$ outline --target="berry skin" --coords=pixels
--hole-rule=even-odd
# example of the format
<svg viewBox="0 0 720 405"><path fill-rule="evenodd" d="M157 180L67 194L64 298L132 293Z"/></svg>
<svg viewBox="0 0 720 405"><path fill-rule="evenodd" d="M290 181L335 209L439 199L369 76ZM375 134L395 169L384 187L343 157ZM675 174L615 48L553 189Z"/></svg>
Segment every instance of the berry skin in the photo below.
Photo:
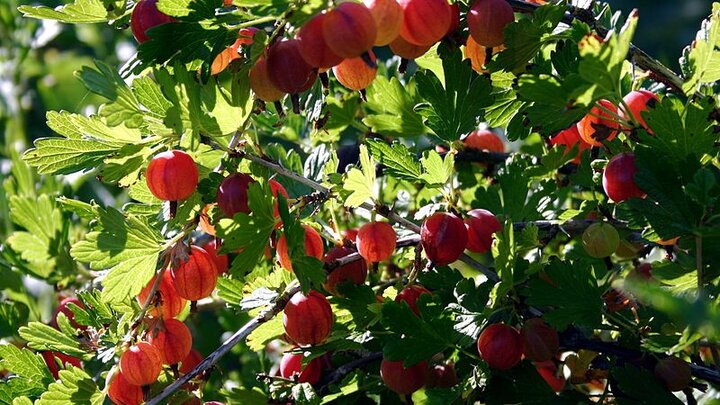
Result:
<svg viewBox="0 0 720 405"><path fill-rule="evenodd" d="M377 37L377 27L373 16L368 8L364 5L360 3L348 2L344 2L339 4L326 15L323 25L323 33L326 42L330 49L337 55L343 58L355 58L370 50L375 42Z"/></svg>
<svg viewBox="0 0 720 405"><path fill-rule="evenodd" d="M114 377L109 381L108 395L112 402L117 405L140 405L143 401L143 395L142 388L136 385L130 384L124 376L119 370L115 370Z"/></svg>
<svg viewBox="0 0 720 405"><path fill-rule="evenodd" d="M346 59L332 68L333 73L339 82L345 87L349 89L358 91L364 89L374 81L377 73L377 66L371 68L361 57ZM375 62L376 58L373 52L369 51L370 59Z"/></svg>
<svg viewBox="0 0 720 405"><path fill-rule="evenodd" d="M582 236L583 247L590 256L597 258L603 258L611 255L619 248L620 238L618 232L613 226L605 223L594 223L585 230Z"/></svg>
<svg viewBox="0 0 720 405"><path fill-rule="evenodd" d="M505 146L501 138L493 132L489 130L477 130L470 133L463 141L466 148L481 150L486 150L491 152L504 153L505 149Z"/></svg>
<svg viewBox="0 0 720 405"><path fill-rule="evenodd" d="M149 40L146 31L149 29L159 25L176 21L175 19L159 11L157 7L157 0L140 0L133 10L131 17L131 30L137 42L141 44Z"/></svg>
<svg viewBox="0 0 720 405"><path fill-rule="evenodd" d="M457 374L453 363L448 363L446 364L438 364L433 366L429 371L427 386L430 388L434 387L445 388L449 388L455 386L458 382Z"/></svg>
<svg viewBox="0 0 720 405"><path fill-rule="evenodd" d="M377 33L374 45L379 46L387 45L399 36L403 21L403 10L396 0L363 0L363 3L368 9L372 15L377 27Z"/></svg>
<svg viewBox="0 0 720 405"><path fill-rule="evenodd" d="M557 393L561 392L566 384L566 380L562 374L558 375L558 367L553 361L549 360L548 361L538 362L534 364L537 371L540 375L553 390Z"/></svg>
<svg viewBox="0 0 720 405"><path fill-rule="evenodd" d="M269 179L268 183L271 189L271 193L275 199L273 207L273 214L275 218L279 218L278 195L282 195L286 200L289 199L289 195L285 188L277 181L273 179Z"/></svg>
<svg viewBox="0 0 720 405"><path fill-rule="evenodd" d="M219 54L216 57L211 65L211 75L216 75L226 69L232 61L243 58L240 53L240 48L244 45L251 45L253 42L253 36L260 30L255 27L250 27L248 28L243 28L238 31L238 38L232 45L225 49Z"/></svg>
<svg viewBox="0 0 720 405"><path fill-rule="evenodd" d="M675 356L670 356L658 361L654 369L655 376L671 391L681 391L689 385L691 378L691 369L687 362Z"/></svg>
<svg viewBox="0 0 720 405"><path fill-rule="evenodd" d="M157 291L159 295L159 303L148 312L155 317L161 316L166 319L170 319L176 317L184 308L186 304L186 300L179 295L176 290L172 278L171 271L165 271L159 285ZM155 282L157 276L154 276L144 288L139 292L137 299L140 306L144 305Z"/></svg>
<svg viewBox="0 0 720 405"><path fill-rule="evenodd" d="M188 355L182 360L179 371L184 374L186 374L196 367L200 362L204 359L201 353L194 349L191 349Z"/></svg>
<svg viewBox="0 0 720 405"><path fill-rule="evenodd" d="M391 51L402 58L410 60L415 59L425 54L432 46L422 46L413 44L405 40L402 36L397 36L389 45Z"/></svg>
<svg viewBox="0 0 720 405"><path fill-rule="evenodd" d="M214 226L211 222L212 220L210 215L209 210L212 209L215 204L206 204L201 211L199 219L199 224L202 231L212 236L216 236L216 231Z"/></svg>
<svg viewBox="0 0 720 405"><path fill-rule="evenodd" d="M337 291L337 285L346 282L350 282L359 285L364 283L368 273L366 262L363 260L356 260L333 269L329 273L323 287L333 295L337 296L341 295ZM323 260L326 264L354 253L354 251L345 247L336 247L329 251L325 256Z"/></svg>
<svg viewBox="0 0 720 405"><path fill-rule="evenodd" d="M399 395L406 395L411 394L424 386L428 377L428 365L426 361L422 361L405 369L403 361L390 361L383 358L380 368L380 375L385 385L391 390L395 392Z"/></svg>
<svg viewBox="0 0 720 405"><path fill-rule="evenodd" d="M573 124L568 128L559 132L559 133L550 139L550 143L554 146L559 145L564 146L566 153L576 145L578 145L578 149L577 156L573 159L572 163L578 164L581 162L582 154L584 150L590 149L591 145L587 144L581 137L577 125Z"/></svg>
<svg viewBox="0 0 720 405"><path fill-rule="evenodd" d="M633 198L643 198L647 195L637 185L634 179L637 169L635 162L635 155L632 153L620 153L611 158L606 167L603 173L602 182L604 191L609 198L617 203Z"/></svg>
<svg viewBox="0 0 720 405"><path fill-rule="evenodd" d="M50 325L56 328L58 327L57 322L57 318L59 313L65 314L69 321L72 327L78 329L85 330L89 327L85 325L79 325L75 320L75 315L68 306L71 303L81 308L85 308L83 304L77 298L73 297L69 297L62 300L58 306L58 308L54 311Z"/></svg>
<svg viewBox="0 0 720 405"><path fill-rule="evenodd" d="M225 178L218 188L216 197L219 210L228 218L233 218L235 214L240 212L249 214L251 210L248 204L248 189L250 184L256 182L253 178L246 174L242 173L235 173Z"/></svg>
<svg viewBox="0 0 720 405"><path fill-rule="evenodd" d="M618 112L621 117L629 120L631 115L638 123L650 133L652 134L645 121L642 116L642 113L653 107L659 100L655 94L647 90L637 90L629 93L622 99L629 109L629 113L623 104L621 105Z"/></svg>
<svg viewBox="0 0 720 405"><path fill-rule="evenodd" d="M267 62L265 56L260 56L257 60L254 66L250 69L249 76L249 81L250 87L258 99L268 102L273 102L281 100L285 95L285 93L277 88L270 79L267 69Z"/></svg>
<svg viewBox="0 0 720 405"><path fill-rule="evenodd" d="M324 250L322 238L320 235L315 229L308 225L303 225L304 233L304 243L305 255L321 259L323 258ZM289 254L285 236L282 234L278 240L277 245L277 258L283 268L289 271L293 271L292 263Z"/></svg>
<svg viewBox="0 0 720 405"><path fill-rule="evenodd" d="M463 253L467 245L468 237L468 233L464 223L459 217L451 213L437 212L425 220L422 225L420 234L423 248L429 260L438 266L447 265L457 260Z"/></svg>
<svg viewBox="0 0 720 405"><path fill-rule="evenodd" d="M227 255L218 255L218 251L220 247L216 239L213 239L203 246L203 248L210 256L215 264L217 272L218 277L227 272L229 268L229 259Z"/></svg>
<svg viewBox="0 0 720 405"><path fill-rule="evenodd" d="M399 0L398 2L403 10L403 21L400 35L408 42L415 45L424 46L431 46L445 36L450 28L452 23L452 11L450 6L446 0Z"/></svg>
<svg viewBox="0 0 720 405"><path fill-rule="evenodd" d="M180 264L177 268L173 268L171 272L173 283L178 294L185 299L192 301L197 301L210 295L215 288L217 281L217 270L214 262L211 256L203 249L197 246L191 246L188 259Z"/></svg>
<svg viewBox="0 0 720 405"><path fill-rule="evenodd" d="M460 18L461 14L460 10L459 3L455 2L450 5L451 15L451 22L447 32L446 33L446 37L456 32L460 25Z"/></svg>
<svg viewBox="0 0 720 405"><path fill-rule="evenodd" d="M524 346L524 353L526 357L535 362L543 362L554 358L559 348L559 337L557 331L548 325L540 318L533 318L526 321L521 330L521 335Z"/></svg>
<svg viewBox="0 0 720 405"><path fill-rule="evenodd" d="M147 185L153 195L161 200L168 201L178 201L186 199L191 196L197 187L199 175L197 167L193 159L187 153L177 150L171 150L159 154L153 157L145 173Z"/></svg>
<svg viewBox="0 0 720 405"><path fill-rule="evenodd" d="M285 93L292 94L302 93L312 87L317 77L317 70L307 63L300 53L298 41L294 39L289 39L276 42L268 48L267 55L267 70L268 76L272 84L279 90Z"/></svg>
<svg viewBox="0 0 720 405"><path fill-rule="evenodd" d="M344 240L348 240L353 242L354 244L356 241L358 233L358 229L356 228L351 228L353 229L349 229L342 231L342 235Z"/></svg>
<svg viewBox="0 0 720 405"><path fill-rule="evenodd" d="M322 13L315 16L302 26L296 35L300 54L307 63L313 67L325 69L330 68L342 62L343 58L334 53L329 47L326 42L323 33L323 26L327 13Z"/></svg>
<svg viewBox="0 0 720 405"><path fill-rule="evenodd" d="M149 385L156 381L161 371L162 365L162 356L158 350L148 342L141 341L127 349L120 357L120 370L123 374L126 380L131 384L139 386Z"/></svg>
<svg viewBox="0 0 720 405"><path fill-rule="evenodd" d="M310 291L307 296L300 292L296 293L290 300L284 309L283 322L286 335L293 341L301 346L321 344L327 339L331 332L333 323L333 313L329 302L323 295L316 291Z"/></svg>
<svg viewBox="0 0 720 405"><path fill-rule="evenodd" d="M59 371L60 370L56 361L59 360L63 366L67 367L68 364L78 367L82 368L82 364L80 359L65 354L60 352L52 351L45 351L41 353L41 354L49 370L55 379L58 379Z"/></svg>
<svg viewBox="0 0 720 405"><path fill-rule="evenodd" d="M284 353L281 359L280 366L280 375L285 378L294 379L301 383L308 383L312 385L318 382L323 370L322 358L315 358L306 364L306 365L303 369L302 364L303 354Z"/></svg>
<svg viewBox="0 0 720 405"><path fill-rule="evenodd" d="M370 263L379 262L389 259L392 255L395 249L397 240L397 235L391 226L384 222L371 222L363 225L359 230L356 241L358 251L361 256Z"/></svg>
<svg viewBox="0 0 720 405"><path fill-rule="evenodd" d="M483 209L473 209L467 213L467 217L464 220L468 236L467 244L466 248L470 251L476 253L484 253L490 250L493 240L493 234L500 231L502 227L500 223L494 215L490 211Z"/></svg>
<svg viewBox="0 0 720 405"><path fill-rule="evenodd" d="M394 301L398 302L402 301L406 302L412 311L419 317L419 309L417 305L417 301L422 294L432 294L428 289L416 284L405 287L396 297Z"/></svg>
<svg viewBox="0 0 720 405"><path fill-rule="evenodd" d="M468 12L467 19L470 34L477 43L485 47L496 47L505 43L504 35L503 31L506 26L514 21L514 13L512 7L504 0L477 0Z"/></svg>
<svg viewBox="0 0 720 405"><path fill-rule="evenodd" d="M514 328L501 323L496 323L488 326L483 330L479 337L477 344L480 357L492 368L503 370L507 370L513 367L520 361L523 354L523 344L520 333Z"/></svg>
<svg viewBox="0 0 720 405"><path fill-rule="evenodd" d="M591 108L589 113L577 123L578 132L584 142L592 146L602 146L604 141L611 141L618 134L619 124L614 121L615 117L607 111L616 112L618 108L610 101L604 99L598 101L596 105Z"/></svg>
<svg viewBox="0 0 720 405"><path fill-rule="evenodd" d="M148 341L152 345L156 348L161 355L164 364L172 365L180 362L189 355L192 345L192 337L189 329L185 324L175 319L168 319L163 321L163 329L158 331L156 335L151 332Z"/></svg>

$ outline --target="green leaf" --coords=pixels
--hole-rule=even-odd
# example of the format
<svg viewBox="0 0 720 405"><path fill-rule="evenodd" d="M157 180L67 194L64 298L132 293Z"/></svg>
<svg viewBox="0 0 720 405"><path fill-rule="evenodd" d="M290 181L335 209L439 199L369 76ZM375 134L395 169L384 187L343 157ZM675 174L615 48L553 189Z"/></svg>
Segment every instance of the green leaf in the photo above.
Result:
<svg viewBox="0 0 720 405"><path fill-rule="evenodd" d="M16 335L18 328L27 322L29 311L28 307L25 304L17 302L0 302L0 337L10 337Z"/></svg>
<svg viewBox="0 0 720 405"><path fill-rule="evenodd" d="M138 128L144 121L143 112L139 107L138 99L119 74L115 70L105 63L96 59L95 62L96 69L86 66L75 74L85 86L90 91L107 99L111 102L103 105L99 114L107 120L108 125L113 126L119 125L123 123L127 126L133 128Z"/></svg>
<svg viewBox="0 0 720 405"><path fill-rule="evenodd" d="M389 145L383 141L369 139L364 143L367 145L374 160L385 166L384 173L399 179L416 182L422 174L420 163L414 155L410 152L406 146L398 142Z"/></svg>
<svg viewBox="0 0 720 405"><path fill-rule="evenodd" d="M368 115L363 119L363 123L371 128L374 132L397 137L418 136L424 134L427 130L422 121L422 117L414 110L415 102L408 89L412 86L404 86L398 79L393 77L389 80L383 76L378 76L367 89L367 106L377 113Z"/></svg>
<svg viewBox="0 0 720 405"><path fill-rule="evenodd" d="M586 113L585 109L579 106L575 102L579 95L589 89L591 85L584 81L577 75L570 75L563 78L556 77L545 74L533 75L527 74L520 76L517 91L520 99L532 103L526 107L527 117L535 128L542 129L543 133L550 133L564 129L581 119Z"/></svg>
<svg viewBox="0 0 720 405"><path fill-rule="evenodd" d="M81 368L68 365L67 369L59 371L59 381L52 384L48 387L48 391L42 394L36 405L53 405L65 403L69 403L99 405L103 403L105 396L99 389L91 377L84 371Z"/></svg>
<svg viewBox="0 0 720 405"><path fill-rule="evenodd" d="M76 0L75 2L57 7L53 9L46 6L35 6L23 5L17 8L26 17L41 19L51 19L66 23L95 23L106 22L111 16L101 0Z"/></svg>
<svg viewBox="0 0 720 405"><path fill-rule="evenodd" d="M75 357L83 357L87 352L80 347L80 343L73 337L68 336L62 332L48 325L38 322L30 322L28 326L24 326L19 329L19 333L22 338L28 342L29 347L38 350L50 350L57 351Z"/></svg>
<svg viewBox="0 0 720 405"><path fill-rule="evenodd" d="M535 367L528 362L524 362L513 368L512 374L493 374L491 378L487 381L487 404L506 404L513 403L536 404L551 404L562 403L557 399L556 395L537 371Z"/></svg>
<svg viewBox="0 0 720 405"><path fill-rule="evenodd" d="M689 95L698 90L698 86L702 84L711 83L720 80L720 3L715 2L713 5L712 15L703 22L701 30L697 34L695 40L692 45L686 48L683 53L683 57L681 63L688 65L687 70L691 73L685 75L685 81L682 87L684 92Z"/></svg>
<svg viewBox="0 0 720 405"><path fill-rule="evenodd" d="M192 19L209 18L213 18L215 14L215 3L211 1L205 0L200 1L196 0L159 0L157 3L158 10L169 16L178 17L189 17Z"/></svg>
<svg viewBox="0 0 720 405"><path fill-rule="evenodd" d="M373 196L373 188L376 180L375 169L375 163L368 153L367 147L360 145L360 162L361 170L353 167L347 174L347 178L343 186L344 189L351 192L343 205L353 208L357 207Z"/></svg>
<svg viewBox="0 0 720 405"><path fill-rule="evenodd" d="M625 363L624 367L615 367L611 369L611 375L616 380L621 391L630 398L635 400L642 404L682 404L682 402L664 387L650 371L638 368L630 364Z"/></svg>
<svg viewBox="0 0 720 405"><path fill-rule="evenodd" d="M77 243L72 247L71 254L76 260L89 264L91 268L99 270L109 268L109 272L103 280L103 301L110 303L119 304L136 295L147 283L155 272L159 254L162 249L163 240L160 234L149 225L145 219L131 215L125 216L120 212L109 207L105 210L98 208L98 222L96 230L87 234L84 240Z"/></svg>
<svg viewBox="0 0 720 405"><path fill-rule="evenodd" d="M264 322L249 335L246 342L250 350L254 352L258 352L264 350L268 342L273 340L284 334L284 328L281 317L276 316L267 322Z"/></svg>
<svg viewBox="0 0 720 405"><path fill-rule="evenodd" d="M435 150L428 150L420 161L425 172L419 177L432 187L442 187L448 182L454 173L454 154L448 152L443 159Z"/></svg>
<svg viewBox="0 0 720 405"><path fill-rule="evenodd" d="M38 389L42 391L53 379L41 355L35 353L25 348L19 348L12 344L0 344L0 366L5 369L21 378L29 389L37 390Z"/></svg>

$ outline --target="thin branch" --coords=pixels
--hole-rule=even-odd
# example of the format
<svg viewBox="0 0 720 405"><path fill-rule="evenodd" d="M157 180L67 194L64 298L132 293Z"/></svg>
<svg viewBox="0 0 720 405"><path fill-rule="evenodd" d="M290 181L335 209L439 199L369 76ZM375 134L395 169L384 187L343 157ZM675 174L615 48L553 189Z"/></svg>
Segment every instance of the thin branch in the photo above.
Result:
<svg viewBox="0 0 720 405"><path fill-rule="evenodd" d="M317 390L318 394L323 395L328 390L330 386L338 383L348 374L354 370L359 368L365 365L379 360L383 358L382 352L375 352L345 364L339 367L331 373L329 374L321 381Z"/></svg>

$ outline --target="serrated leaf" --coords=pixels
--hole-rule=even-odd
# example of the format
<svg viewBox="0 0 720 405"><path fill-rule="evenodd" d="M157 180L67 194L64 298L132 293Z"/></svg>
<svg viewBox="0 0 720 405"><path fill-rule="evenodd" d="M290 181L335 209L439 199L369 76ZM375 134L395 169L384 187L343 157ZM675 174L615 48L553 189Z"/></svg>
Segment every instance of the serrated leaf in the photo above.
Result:
<svg viewBox="0 0 720 405"><path fill-rule="evenodd" d="M26 17L41 19L51 19L66 23L95 23L106 22L109 18L108 12L102 0L76 0L75 2L57 7L54 10L46 6L35 6L23 5L17 9Z"/></svg>
<svg viewBox="0 0 720 405"><path fill-rule="evenodd" d="M80 368L68 365L67 369L59 371L59 381L52 384L48 387L48 391L42 394L36 405L55 405L71 403L82 404L100 405L104 402L105 395L100 391L95 382L87 373Z"/></svg>
<svg viewBox="0 0 720 405"><path fill-rule="evenodd" d="M412 95L408 92L408 88L401 83L398 79L393 77L389 80L383 76L378 76L367 89L367 106L376 113L367 115L363 120L364 124L372 128L373 132L399 137L412 136L418 136L426 133L426 128L422 122L422 118L414 109L415 103Z"/></svg>
<svg viewBox="0 0 720 405"><path fill-rule="evenodd" d="M99 114L107 120L108 125L113 126L119 125L123 123L127 126L133 128L138 128L144 121L143 112L138 105L138 101L135 95L115 69L100 60L94 61L96 69L85 66L75 74L88 90L108 99L110 103L103 105Z"/></svg>
<svg viewBox="0 0 720 405"><path fill-rule="evenodd" d="M642 404L681 404L683 403L663 386L654 376L649 370L642 370L630 364L625 363L624 367L615 367L611 369L611 376L616 379L618 386L622 391L626 395ZM641 384L637 383L642 380Z"/></svg>
<svg viewBox="0 0 720 405"><path fill-rule="evenodd" d="M425 172L419 177L432 187L440 187L446 184L452 176L454 172L454 163L455 161L453 153L447 153L443 159L439 155L434 149L426 152L420 162Z"/></svg>
<svg viewBox="0 0 720 405"><path fill-rule="evenodd" d="M711 83L720 80L720 3L715 2L713 5L712 13L709 18L703 21L702 26L691 46L684 51L683 60L689 67L691 74L686 76L685 81L682 87L684 92L689 95L695 92L700 84Z"/></svg>
<svg viewBox="0 0 720 405"><path fill-rule="evenodd" d="M415 182L422 174L420 163L417 159L408 149L405 145L397 142L390 145L377 140L367 140L366 143L374 160L385 166L384 172L399 179Z"/></svg>
<svg viewBox="0 0 720 405"><path fill-rule="evenodd" d="M273 340L284 334L284 329L281 317L276 316L267 322L263 323L248 336L247 341L248 346L251 351L256 352L264 350L268 342Z"/></svg>
<svg viewBox="0 0 720 405"><path fill-rule="evenodd" d="M30 322L28 326L24 326L19 329L19 335L28 342L29 347L38 350L50 350L57 351L75 357L81 357L88 352L81 348L79 342L73 337L68 336L62 332L48 325L38 322Z"/></svg>
<svg viewBox="0 0 720 405"><path fill-rule="evenodd" d="M368 153L367 147L360 145L360 163L361 169L353 168L347 173L347 178L342 188L352 193L347 198L344 205L348 207L354 208L359 206L374 195L373 188L376 180L375 169L375 163Z"/></svg>
<svg viewBox="0 0 720 405"><path fill-rule="evenodd" d="M29 312L28 306L19 302L0 302L0 337L10 337L16 334L18 329L21 325L25 324L28 318Z"/></svg>
<svg viewBox="0 0 720 405"><path fill-rule="evenodd" d="M42 389L54 380L42 357L38 354L24 348L19 348L12 344L0 344L0 366L19 377L29 389Z"/></svg>

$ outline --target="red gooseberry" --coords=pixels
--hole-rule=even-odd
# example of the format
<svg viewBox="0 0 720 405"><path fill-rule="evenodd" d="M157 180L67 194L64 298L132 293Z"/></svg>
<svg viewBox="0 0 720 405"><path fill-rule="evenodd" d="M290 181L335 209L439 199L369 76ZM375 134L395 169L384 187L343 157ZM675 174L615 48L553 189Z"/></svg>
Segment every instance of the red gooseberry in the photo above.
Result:
<svg viewBox="0 0 720 405"><path fill-rule="evenodd" d="M136 40L140 45L150 39L149 38L146 31L149 29L159 25L176 21L174 18L167 15L158 10L157 5L157 0L141 0L136 3L131 16L131 30Z"/></svg>
<svg viewBox="0 0 720 405"><path fill-rule="evenodd" d="M294 379L301 383L305 383L314 384L318 382L322 373L323 367L322 358L315 358L311 360L304 367L302 366L303 354L286 353L281 357L280 368L280 375L285 378Z"/></svg>
<svg viewBox="0 0 720 405"><path fill-rule="evenodd" d="M320 293L311 289L307 295L299 292L292 296L284 310L283 321L284 329L287 336L298 345L315 345L323 343L331 333L333 322L333 314L329 301Z"/></svg>
<svg viewBox="0 0 720 405"><path fill-rule="evenodd" d="M353 228L342 231L342 237L346 240L348 240L354 242L356 241L358 230L357 228Z"/></svg>
<svg viewBox="0 0 720 405"><path fill-rule="evenodd" d="M41 354L49 370L55 379L58 379L59 369L58 360L63 366L67 366L69 364L75 367L82 367L81 360L75 357L70 356L60 352L54 351L43 351Z"/></svg>
<svg viewBox="0 0 720 405"><path fill-rule="evenodd" d="M467 21L470 34L477 43L485 47L494 47L502 45L505 41L503 32L506 26L514 21L514 13L512 7L504 0L477 0L470 9L467 16Z"/></svg>
<svg viewBox="0 0 720 405"><path fill-rule="evenodd" d="M120 357L120 370L129 383L135 385L142 386L151 384L157 380L162 368L162 356L158 350L148 342L141 341L127 349Z"/></svg>
<svg viewBox="0 0 720 405"><path fill-rule="evenodd" d="M624 104L619 107L619 115L627 120L631 120L631 115L636 122L650 133L652 134L643 117L642 118L642 113L648 110L649 107L653 107L659 100L656 94L647 90L637 90L629 93L623 98Z"/></svg>
<svg viewBox="0 0 720 405"><path fill-rule="evenodd" d="M279 90L285 93L292 94L297 94L308 90L314 83L317 77L317 69L308 64L301 55L297 39L287 39L276 42L269 47L267 53L267 70L268 76L272 84Z"/></svg>
<svg viewBox="0 0 720 405"><path fill-rule="evenodd" d="M538 362L534 364L538 373L555 392L558 393L563 390L566 383L565 377L559 371L557 365L553 361L549 360L548 361Z"/></svg>
<svg viewBox="0 0 720 405"><path fill-rule="evenodd" d="M391 51L402 58L410 60L415 59L425 54L432 46L426 46L416 45L412 44L405 40L402 36L397 36L389 45Z"/></svg>
<svg viewBox="0 0 720 405"><path fill-rule="evenodd" d="M403 10L403 20L400 35L408 42L415 45L424 46L430 46L437 42L447 34L452 22L452 11L450 6L446 0L397 0Z"/></svg>
<svg viewBox="0 0 720 405"><path fill-rule="evenodd" d="M333 73L339 82L345 87L351 90L360 90L364 89L374 81L377 73L377 66L370 67L362 57L346 59L337 65L333 67ZM375 64L376 58L373 52L369 51L370 60Z"/></svg>
<svg viewBox="0 0 720 405"><path fill-rule="evenodd" d="M415 284L408 286L398 293L395 299L396 302L400 302L403 301L407 303L410 308L418 317L420 313L417 305L417 301L422 294L431 294L431 292L427 289L422 286Z"/></svg>
<svg viewBox="0 0 720 405"><path fill-rule="evenodd" d="M483 74L490 72L484 67L488 61L488 48L478 44L471 36L468 36L463 51L464 58L470 60L471 62L472 69L478 73ZM497 53L504 49L503 46L500 46L492 48L492 54Z"/></svg>
<svg viewBox="0 0 720 405"><path fill-rule="evenodd" d="M455 386L458 382L457 374L453 363L449 363L445 364L437 364L430 368L427 385L429 387L449 388Z"/></svg>
<svg viewBox="0 0 720 405"><path fill-rule="evenodd" d="M451 22L446 35L449 35L453 33L458 30L460 23L460 14L461 14L459 5L458 1L450 5L451 15Z"/></svg>
<svg viewBox="0 0 720 405"><path fill-rule="evenodd" d="M157 349L161 356L164 364L173 365L179 363L188 356L192 347L192 337L189 328L183 323L175 319L164 320L158 331L152 330L147 341Z"/></svg>
<svg viewBox="0 0 720 405"><path fill-rule="evenodd" d="M476 253L484 253L490 250L493 240L493 235L501 230L502 226L495 216L490 211L483 209L473 209L466 214L468 215L464 220L468 236L466 248L470 251Z"/></svg>
<svg viewBox="0 0 720 405"><path fill-rule="evenodd" d="M396 0L363 0L364 5L366 6L372 15L377 27L377 33L374 45L379 46L387 45L399 36L403 20L403 10Z"/></svg>
<svg viewBox="0 0 720 405"><path fill-rule="evenodd" d="M618 203L633 198L643 198L647 195L636 184L634 177L637 172L637 167L635 163L635 155L632 153L621 153L612 157L608 163L603 173L602 180L603 188L607 196L613 201Z"/></svg>
<svg viewBox="0 0 720 405"><path fill-rule="evenodd" d="M275 102L281 100L285 95L285 93L276 87L270 79L267 69L267 65L266 58L261 55L249 72L249 81L250 87L257 98L267 102Z"/></svg>
<svg viewBox="0 0 720 405"><path fill-rule="evenodd" d="M368 8L364 4L347 1L339 4L333 9L327 13L323 25L323 33L326 43L335 54L343 58L355 58L370 50L375 42L377 35L377 27L373 16Z"/></svg>
<svg viewBox="0 0 720 405"><path fill-rule="evenodd" d="M364 283L368 273L366 262L363 260L356 260L337 267L330 270L325 282L323 286L327 291L336 296L340 295L337 291L338 284L346 282L351 282L358 285ZM336 260L340 259L354 253L354 250L344 247L336 247L329 251L325 256L323 260L326 264L331 263Z"/></svg>
<svg viewBox="0 0 720 405"><path fill-rule="evenodd" d="M462 219L451 213L437 212L425 219L422 225L420 233L422 246L429 260L434 264L440 266L449 264L457 260L462 254L467 246L468 236L468 232Z"/></svg>
<svg viewBox="0 0 720 405"><path fill-rule="evenodd" d="M201 353L194 349L191 349L188 355L182 360L179 371L184 374L186 374L196 367L204 359Z"/></svg>
<svg viewBox="0 0 720 405"><path fill-rule="evenodd" d="M587 144L581 137L577 125L574 124L566 129L561 131L550 139L550 142L552 146L560 145L566 149L565 154L577 144L578 151L576 156L572 162L578 165L581 161L582 153L585 150L590 149L591 145Z"/></svg>
<svg viewBox="0 0 720 405"><path fill-rule="evenodd" d="M371 263L380 262L389 259L392 255L395 249L397 240L397 236L392 227L388 223L382 222L370 222L363 225L358 231L356 243L359 254L366 260Z"/></svg>
<svg viewBox="0 0 720 405"><path fill-rule="evenodd" d="M223 180L218 188L216 197L219 210L228 218L232 218L236 214L240 212L250 214L250 208L248 204L248 189L250 184L256 182L253 178L244 173L234 173Z"/></svg>
<svg viewBox="0 0 720 405"><path fill-rule="evenodd" d="M326 69L334 66L341 62L343 58L334 53L327 44L323 32L323 25L327 14L323 12L317 15L304 24L296 34L300 54L309 65L318 68Z"/></svg>
<svg viewBox="0 0 720 405"><path fill-rule="evenodd" d="M303 225L304 233L304 245L305 255L317 258L318 259L322 259L324 252L322 237L320 235L315 229L308 225ZM290 258L286 239L283 233L278 240L277 245L277 258L283 268L290 271L293 271L292 263Z"/></svg>
<svg viewBox="0 0 720 405"><path fill-rule="evenodd" d="M159 154L153 157L145 173L147 185L153 195L161 200L168 201L176 201L183 200L191 196L197 187L199 175L197 167L192 157L183 151L175 150L171 150Z"/></svg>
<svg viewBox="0 0 720 405"><path fill-rule="evenodd" d="M176 317L184 308L186 304L186 300L179 295L176 290L172 278L171 271L165 271L162 277L159 285L157 289L157 293L160 297L154 308L150 309L149 313L156 317L161 316L166 319L170 319ZM140 292L137 297L138 302L141 306L145 304L148 298L154 284L157 276L154 276L144 288Z"/></svg>
<svg viewBox="0 0 720 405"><path fill-rule="evenodd" d="M233 60L241 59L240 48L244 45L252 45L254 34L260 30L255 27L250 27L248 28L243 28L238 31L238 37L232 45L225 49L216 56L211 65L211 75L216 75L226 69Z"/></svg>
<svg viewBox="0 0 720 405"><path fill-rule="evenodd" d="M279 215L278 200L278 195L282 195L286 200L290 198L288 193L282 184L277 181L273 179L269 179L268 183L271 189L271 193L275 199L273 207L273 214L275 218L279 218L280 214ZM280 223L277 224L280 226Z"/></svg>
<svg viewBox="0 0 720 405"><path fill-rule="evenodd" d="M212 220L210 214L210 210L217 204L206 204L201 211L199 218L199 224L202 231L212 236L216 236L216 232L215 227L212 223Z"/></svg>
<svg viewBox="0 0 720 405"><path fill-rule="evenodd" d="M513 367L520 361L523 354L523 344L520 333L513 327L500 323L496 323L488 326L483 330L479 337L477 344L480 357L492 368L503 370L507 370Z"/></svg>
<svg viewBox="0 0 720 405"><path fill-rule="evenodd" d="M178 295L188 300L197 301L210 295L215 288L217 281L217 277L218 271L212 258L205 250L197 246L191 246L189 255L186 261L182 261L177 267L171 270L172 280Z"/></svg>
<svg viewBox="0 0 720 405"><path fill-rule="evenodd" d="M85 307L80 300L74 297L68 297L62 300L54 312L50 324L54 327L58 328L57 319L59 313L63 313L68 319L72 327L77 329L86 330L88 326L84 325L79 325L75 320L75 315L72 310L67 306L72 303L80 308L84 309Z"/></svg>
<svg viewBox="0 0 720 405"><path fill-rule="evenodd" d="M115 368L115 372L110 374L109 377L108 396L113 403L117 405L140 405L143 401L143 396L142 387L129 383L121 371Z"/></svg>
<svg viewBox="0 0 720 405"><path fill-rule="evenodd" d="M385 385L391 390L400 395L408 395L418 390L424 386L428 377L428 365L426 361L421 361L409 367L405 367L403 361L390 361L383 358L380 368L380 375Z"/></svg>
<svg viewBox="0 0 720 405"><path fill-rule="evenodd" d="M466 148L481 150L486 150L492 152L503 153L505 150L505 146L501 138L493 132L489 130L477 130L470 133L463 141Z"/></svg>
<svg viewBox="0 0 720 405"><path fill-rule="evenodd" d="M540 318L534 318L526 320L521 330L521 335L524 346L524 353L526 357L533 361L540 362L550 360L555 357L559 348L559 337L557 331L548 325Z"/></svg>
<svg viewBox="0 0 720 405"><path fill-rule="evenodd" d="M207 243L202 247L210 256L215 264L218 276L220 276L228 271L229 267L229 259L227 255L219 255L218 252L220 246L217 240L213 238Z"/></svg>
<svg viewBox="0 0 720 405"><path fill-rule="evenodd" d="M611 141L617 134L619 126L617 119L614 114L617 110L616 106L608 100L602 99L597 102L590 110L588 114L581 119L577 124L578 131L583 141L592 146L602 146L604 141Z"/></svg>
<svg viewBox="0 0 720 405"><path fill-rule="evenodd" d="M691 369L687 362L675 356L671 356L659 360L654 369L655 376L671 391L681 391L688 387L691 380Z"/></svg>

